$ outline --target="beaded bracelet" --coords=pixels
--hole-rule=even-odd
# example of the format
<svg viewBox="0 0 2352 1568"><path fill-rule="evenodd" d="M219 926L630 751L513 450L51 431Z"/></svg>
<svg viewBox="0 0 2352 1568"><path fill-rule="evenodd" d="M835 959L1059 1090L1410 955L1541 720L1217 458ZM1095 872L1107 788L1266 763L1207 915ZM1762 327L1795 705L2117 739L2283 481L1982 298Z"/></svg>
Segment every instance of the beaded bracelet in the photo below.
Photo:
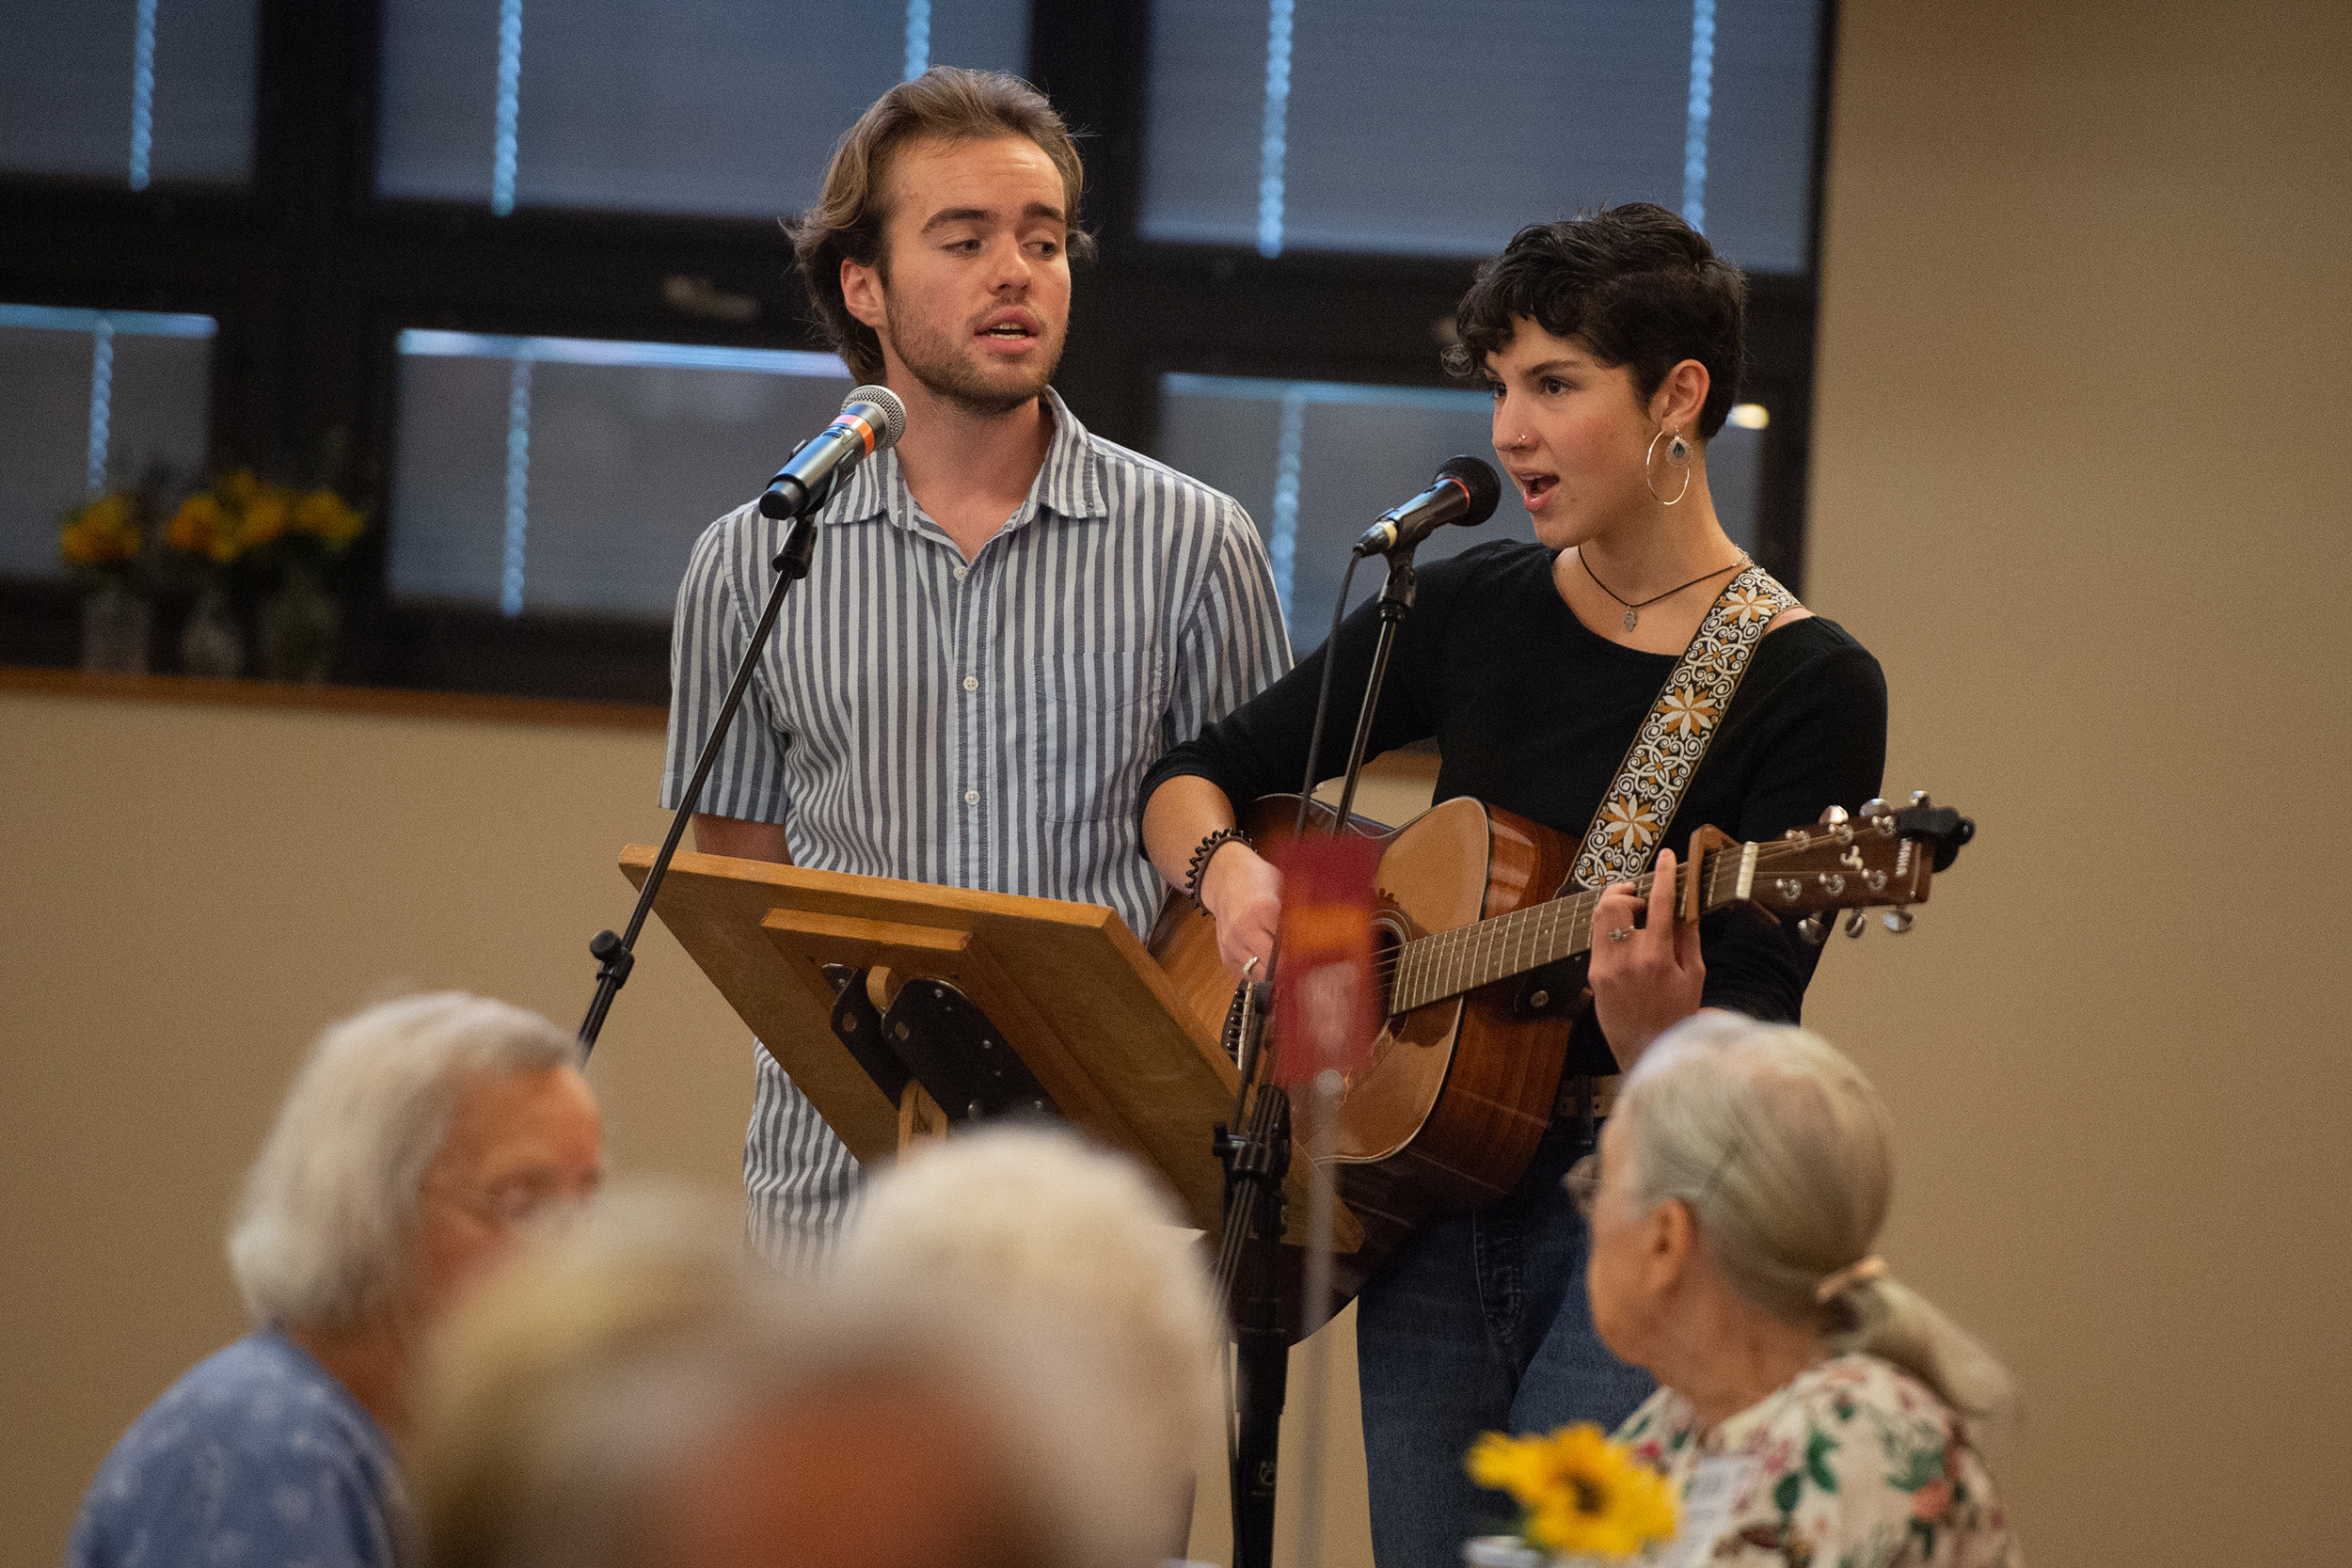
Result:
<svg viewBox="0 0 2352 1568"><path fill-rule="evenodd" d="M1195 910L1203 910L1199 890L1207 866L1216 850L1225 844L1236 842L1248 846L1251 840L1241 828L1229 826L1211 832L1204 837L1193 852L1185 881L1184 895Z"/></svg>

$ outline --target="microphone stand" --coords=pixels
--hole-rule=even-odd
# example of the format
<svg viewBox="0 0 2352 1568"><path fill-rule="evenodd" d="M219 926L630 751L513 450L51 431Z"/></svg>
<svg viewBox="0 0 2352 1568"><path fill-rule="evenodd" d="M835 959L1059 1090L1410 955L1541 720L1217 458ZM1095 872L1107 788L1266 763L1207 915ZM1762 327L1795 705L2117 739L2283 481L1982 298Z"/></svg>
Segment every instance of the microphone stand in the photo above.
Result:
<svg viewBox="0 0 2352 1568"><path fill-rule="evenodd" d="M1292 1119L1289 1094L1262 1070L1250 1114L1245 1120L1237 1095L1234 1131L1216 1128L1216 1153L1226 1168L1225 1227L1217 1274L1220 1298L1233 1304L1236 1368L1230 1463L1235 1568L1271 1568L1280 1414L1286 1400L1290 1342L1281 1325L1279 1249L1284 1227L1283 1179L1292 1158ZM1344 773L1334 837L1349 821L1375 716L1399 627L1412 607L1418 587L1411 545L1386 554L1387 576L1378 603L1380 627ZM1237 998L1242 1095L1265 1059L1258 1044L1266 1019L1271 976ZM1343 580L1326 655L1325 681L1310 741L1308 775L1302 785L1298 830L1302 838L1309 826L1321 734L1347 587ZM1310 1259L1306 1288L1328 1293L1328 1260L1319 1269ZM1236 1303L1231 1286L1246 1280L1246 1291ZM1327 1103L1320 1108L1327 1127L1333 1108Z"/></svg>
<svg viewBox="0 0 2352 1568"><path fill-rule="evenodd" d="M1418 581L1412 554L1417 545L1405 545L1386 556L1387 573L1377 606L1380 625L1343 779L1332 837L1342 833L1349 822L1379 698L1399 628L1414 604Z"/></svg>
<svg viewBox="0 0 2352 1568"><path fill-rule="evenodd" d="M719 710L663 843L648 873L624 933L602 930L590 942L590 952L599 962L596 990L578 1033L583 1067L592 1053L611 1006L634 967L634 947L701 796L701 792L753 676L790 587L807 575L813 554L815 528L812 515L827 502L834 487L830 475L816 493L805 496L791 515L785 538L772 564L778 576Z"/></svg>

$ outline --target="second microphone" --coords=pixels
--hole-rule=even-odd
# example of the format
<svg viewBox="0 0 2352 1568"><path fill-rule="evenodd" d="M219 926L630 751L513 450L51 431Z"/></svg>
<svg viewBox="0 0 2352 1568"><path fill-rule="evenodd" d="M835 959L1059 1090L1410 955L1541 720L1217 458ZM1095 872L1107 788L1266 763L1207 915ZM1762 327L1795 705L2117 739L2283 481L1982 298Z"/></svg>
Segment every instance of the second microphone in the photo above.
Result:
<svg viewBox="0 0 2352 1568"><path fill-rule="evenodd" d="M1385 514L1359 536L1353 548L1358 557L1384 555L1413 548L1438 528L1447 525L1476 526L1489 519L1499 502L1502 488L1495 469L1486 462L1465 454L1452 457L1443 464L1426 491Z"/></svg>

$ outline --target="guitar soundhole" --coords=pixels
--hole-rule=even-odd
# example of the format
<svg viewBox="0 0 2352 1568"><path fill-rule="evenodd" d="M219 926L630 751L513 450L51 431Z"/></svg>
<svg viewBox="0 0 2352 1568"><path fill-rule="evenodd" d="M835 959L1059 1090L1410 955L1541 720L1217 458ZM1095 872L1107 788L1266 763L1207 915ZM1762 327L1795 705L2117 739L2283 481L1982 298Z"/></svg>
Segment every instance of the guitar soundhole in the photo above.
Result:
<svg viewBox="0 0 2352 1568"><path fill-rule="evenodd" d="M1371 1069L1375 1072L1383 1063L1403 1024L1404 1015L1391 1009L1390 1002L1398 955L1408 936L1396 913L1385 911L1375 917L1372 933L1373 972L1377 987L1378 1006L1385 1022L1375 1043Z"/></svg>
<svg viewBox="0 0 2352 1568"><path fill-rule="evenodd" d="M1377 989L1377 1006L1391 1027L1394 1026L1399 1015L1389 1005L1397 959L1406 937L1394 916L1384 913L1375 918L1372 930L1372 968Z"/></svg>

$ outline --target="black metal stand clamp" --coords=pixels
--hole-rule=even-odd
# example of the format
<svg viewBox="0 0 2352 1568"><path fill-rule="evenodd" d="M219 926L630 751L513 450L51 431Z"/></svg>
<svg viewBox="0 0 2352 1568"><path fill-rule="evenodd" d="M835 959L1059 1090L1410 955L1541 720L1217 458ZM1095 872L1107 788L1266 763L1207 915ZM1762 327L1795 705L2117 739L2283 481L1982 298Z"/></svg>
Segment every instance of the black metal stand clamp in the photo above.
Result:
<svg viewBox="0 0 2352 1568"><path fill-rule="evenodd" d="M899 1104L910 1083L922 1086L952 1125L1006 1117L1059 1117L1059 1107L977 1005L948 980L918 975L902 985L885 1011L878 1010L868 992L869 969L825 963L820 972L836 995L829 1020L834 1032L887 1101Z"/></svg>

